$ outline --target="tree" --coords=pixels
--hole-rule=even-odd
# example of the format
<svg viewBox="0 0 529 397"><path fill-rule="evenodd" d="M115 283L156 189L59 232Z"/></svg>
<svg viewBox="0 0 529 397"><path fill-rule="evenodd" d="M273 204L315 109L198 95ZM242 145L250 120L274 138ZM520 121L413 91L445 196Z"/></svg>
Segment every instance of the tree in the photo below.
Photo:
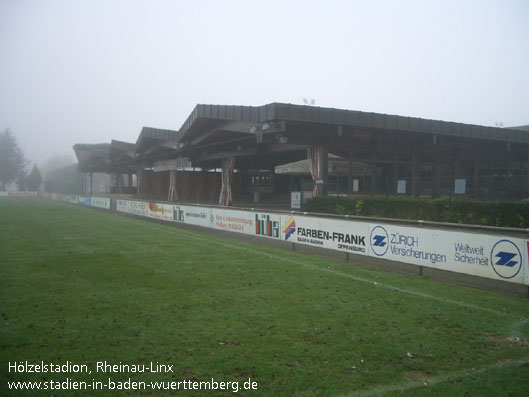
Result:
<svg viewBox="0 0 529 397"><path fill-rule="evenodd" d="M28 190L28 182L27 175L23 175L16 180L17 188L18 191L23 192Z"/></svg>
<svg viewBox="0 0 529 397"><path fill-rule="evenodd" d="M24 177L27 163L22 150L19 146L15 135L7 128L0 133L0 181L2 185L2 190L6 190L8 184L16 180L21 177Z"/></svg>
<svg viewBox="0 0 529 397"><path fill-rule="evenodd" d="M35 163L30 173L27 177L27 186L30 191L38 191L42 180L42 177L40 172L36 164Z"/></svg>

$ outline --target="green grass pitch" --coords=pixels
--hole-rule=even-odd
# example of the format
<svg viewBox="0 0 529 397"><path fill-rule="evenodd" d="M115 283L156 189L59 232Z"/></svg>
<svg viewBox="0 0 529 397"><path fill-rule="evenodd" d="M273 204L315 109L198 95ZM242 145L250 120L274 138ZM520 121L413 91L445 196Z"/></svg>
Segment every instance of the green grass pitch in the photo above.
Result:
<svg viewBox="0 0 529 397"><path fill-rule="evenodd" d="M407 396L456 395L527 395L529 386L529 301L525 299L435 282L423 277L408 277L310 255L256 245L62 203L33 199L1 198L0 209L0 395L138 395L180 394L184 395L331 396L403 395ZM148 382L209 381L239 381L239 391L116 391L102 390L27 392L9 390L8 381L61 381L67 378L82 382L131 380ZM9 371L9 362L86 364L92 373L22 373ZM172 372L119 373L97 372L97 361L112 364L172 364ZM257 391L241 390L248 378L257 383Z"/></svg>

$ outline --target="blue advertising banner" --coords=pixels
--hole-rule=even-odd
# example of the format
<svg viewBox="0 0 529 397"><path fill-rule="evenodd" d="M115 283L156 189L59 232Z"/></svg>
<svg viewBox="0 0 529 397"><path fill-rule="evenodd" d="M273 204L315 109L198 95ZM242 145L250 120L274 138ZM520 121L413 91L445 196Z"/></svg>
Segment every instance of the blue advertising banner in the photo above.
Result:
<svg viewBox="0 0 529 397"><path fill-rule="evenodd" d="M91 197L89 196L78 196L78 204L84 206L91 206Z"/></svg>

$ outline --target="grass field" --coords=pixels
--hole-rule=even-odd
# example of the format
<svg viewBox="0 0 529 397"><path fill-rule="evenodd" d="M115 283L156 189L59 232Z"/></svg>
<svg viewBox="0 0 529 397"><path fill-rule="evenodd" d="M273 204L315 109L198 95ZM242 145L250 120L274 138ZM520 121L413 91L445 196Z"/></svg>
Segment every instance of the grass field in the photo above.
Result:
<svg viewBox="0 0 529 397"><path fill-rule="evenodd" d="M0 200L0 395L86 395L90 390L77 391L15 392L8 389L8 381L63 381L66 377L78 381L146 381L239 381L239 391L176 391L186 395L242 395L353 396L404 395L408 396L463 395L528 396L529 383L529 301L524 299L430 281L425 277L408 277L323 258L241 242L62 203L34 199L4 198ZM9 362L86 364L93 373L9 373ZM173 364L171 373L96 373L98 361L114 364ZM241 390L248 378L257 383L257 391ZM128 394L167 395L169 391L145 390ZM125 392L102 390L94 394L117 395Z"/></svg>

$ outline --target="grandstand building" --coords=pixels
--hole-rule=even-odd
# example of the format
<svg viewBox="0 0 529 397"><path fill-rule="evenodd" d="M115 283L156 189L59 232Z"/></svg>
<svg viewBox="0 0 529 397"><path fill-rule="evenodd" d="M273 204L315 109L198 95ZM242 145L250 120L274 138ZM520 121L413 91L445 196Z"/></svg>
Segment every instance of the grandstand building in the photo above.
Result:
<svg viewBox="0 0 529 397"><path fill-rule="evenodd" d="M529 127L501 128L366 112L278 103L273 103L259 107L198 104L178 131L143 127L134 144L113 140L108 144L75 144L74 148L79 162L78 171L87 175L104 172L112 175L111 193L133 195L140 198L173 201L189 201L230 205L234 202L270 201L280 203L290 202L292 192L304 192L305 196L334 194L392 195L439 197L455 194L464 197L492 199L520 199L529 197Z"/></svg>

